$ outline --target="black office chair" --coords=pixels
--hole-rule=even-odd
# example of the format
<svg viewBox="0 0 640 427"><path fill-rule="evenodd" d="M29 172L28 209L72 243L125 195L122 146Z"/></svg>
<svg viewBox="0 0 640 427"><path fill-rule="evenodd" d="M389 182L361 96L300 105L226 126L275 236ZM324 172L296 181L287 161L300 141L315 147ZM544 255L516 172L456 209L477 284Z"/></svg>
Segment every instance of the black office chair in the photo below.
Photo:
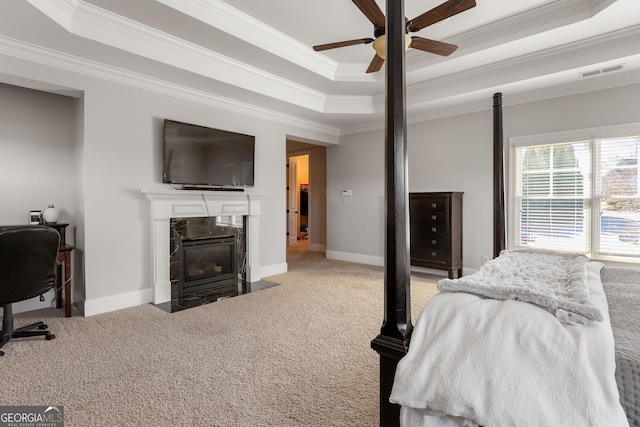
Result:
<svg viewBox="0 0 640 427"><path fill-rule="evenodd" d="M56 230L47 226L33 225L0 227L0 304L3 308L3 317L2 330L0 334L0 349L12 338L44 336L48 341L56 337L47 330L48 326L43 321L14 330L12 303L25 300L43 294L55 286L56 278L56 267L60 236ZM0 357L5 354L0 350Z"/></svg>

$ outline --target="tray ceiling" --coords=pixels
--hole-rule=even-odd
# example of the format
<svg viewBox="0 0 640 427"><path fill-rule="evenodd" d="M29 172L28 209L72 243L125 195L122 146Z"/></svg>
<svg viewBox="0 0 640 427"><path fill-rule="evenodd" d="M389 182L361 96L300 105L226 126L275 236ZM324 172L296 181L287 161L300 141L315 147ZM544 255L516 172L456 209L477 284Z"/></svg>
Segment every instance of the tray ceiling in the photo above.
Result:
<svg viewBox="0 0 640 427"><path fill-rule="evenodd" d="M370 45L359 45L320 52L313 51L313 45L373 36L373 26L350 0L325 0L321 2L233 0L4 0L0 8L0 52L34 60L157 90L185 94L201 101L250 109L339 134L383 126L384 68L376 74L364 73L375 52ZM636 0L521 0L516 2L477 0L476 7L416 33L421 36L459 45L458 51L445 58L412 49L406 53L408 119L416 120L490 108L490 96L497 91L505 93L505 104L522 102L640 82L640 3ZM438 0L405 0L405 13L410 19L442 3ZM382 10L386 9L384 0L376 0ZM11 76L0 76L12 84ZM594 71L614 68L604 73Z"/></svg>

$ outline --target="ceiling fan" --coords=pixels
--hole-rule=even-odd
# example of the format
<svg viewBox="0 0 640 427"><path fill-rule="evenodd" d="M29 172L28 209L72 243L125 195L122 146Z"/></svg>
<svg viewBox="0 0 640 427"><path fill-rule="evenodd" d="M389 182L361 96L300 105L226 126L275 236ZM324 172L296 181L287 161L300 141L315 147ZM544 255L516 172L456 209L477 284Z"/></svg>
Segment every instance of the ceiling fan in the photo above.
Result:
<svg viewBox="0 0 640 427"><path fill-rule="evenodd" d="M457 49L456 45L417 36L409 36L408 32L417 32L428 26L446 19L476 6L475 0L449 0L411 20L406 20L405 31L405 46L447 57ZM314 51L320 51L355 45L373 43L373 47L376 53L366 72L370 73L379 71L384 63L386 53L385 16L374 0L351 0L374 25L374 38L365 38L313 46Z"/></svg>

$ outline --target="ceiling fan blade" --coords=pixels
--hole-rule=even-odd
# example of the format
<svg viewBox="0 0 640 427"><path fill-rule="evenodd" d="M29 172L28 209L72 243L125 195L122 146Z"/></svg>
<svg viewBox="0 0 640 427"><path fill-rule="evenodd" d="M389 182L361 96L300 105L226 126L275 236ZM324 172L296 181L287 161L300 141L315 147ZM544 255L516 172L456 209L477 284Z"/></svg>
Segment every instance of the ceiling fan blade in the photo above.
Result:
<svg viewBox="0 0 640 427"><path fill-rule="evenodd" d="M372 60L366 72L367 73L371 73L379 71L384 63L384 59L383 59L376 54Z"/></svg>
<svg viewBox="0 0 640 427"><path fill-rule="evenodd" d="M374 0L352 0L353 2L362 12L375 26L384 28L386 24L385 16L377 4Z"/></svg>
<svg viewBox="0 0 640 427"><path fill-rule="evenodd" d="M407 28L412 32L418 31L428 26L446 19L476 6L475 0L449 0L415 18L408 23Z"/></svg>
<svg viewBox="0 0 640 427"><path fill-rule="evenodd" d="M355 45L362 44L366 44L370 43L375 40L371 38L365 38L361 39L358 39L346 41L331 43L313 46L314 51L320 51L337 48Z"/></svg>
<svg viewBox="0 0 640 427"><path fill-rule="evenodd" d="M458 46L444 42L438 41L416 36L411 36L412 40L409 47L432 53L443 56L448 56L456 50Z"/></svg>

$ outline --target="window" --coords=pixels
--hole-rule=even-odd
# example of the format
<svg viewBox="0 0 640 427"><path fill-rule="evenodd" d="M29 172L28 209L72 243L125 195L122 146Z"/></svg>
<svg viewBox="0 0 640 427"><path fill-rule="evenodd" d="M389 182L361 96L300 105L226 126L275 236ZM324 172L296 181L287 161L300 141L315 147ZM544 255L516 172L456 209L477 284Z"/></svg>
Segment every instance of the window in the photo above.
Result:
<svg viewBox="0 0 640 427"><path fill-rule="evenodd" d="M532 247L585 253L593 258L623 258L627 261L640 262L640 191L638 170L640 153L640 124L554 134L512 138L511 142L509 230L509 247Z"/></svg>

